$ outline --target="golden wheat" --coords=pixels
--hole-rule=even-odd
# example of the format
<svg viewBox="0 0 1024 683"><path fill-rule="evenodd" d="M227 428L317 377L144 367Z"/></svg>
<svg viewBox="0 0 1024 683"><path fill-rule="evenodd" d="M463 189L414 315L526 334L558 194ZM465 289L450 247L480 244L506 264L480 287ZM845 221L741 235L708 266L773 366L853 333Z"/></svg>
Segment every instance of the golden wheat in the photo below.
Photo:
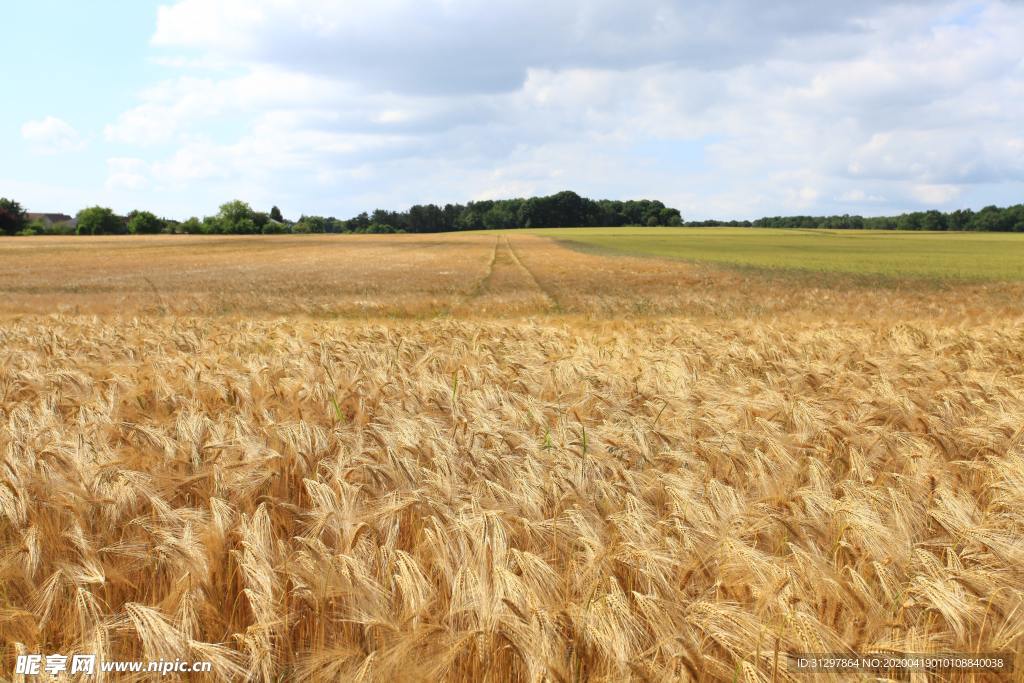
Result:
<svg viewBox="0 0 1024 683"><path fill-rule="evenodd" d="M91 318L33 316L0 325L0 629L5 677L16 652L97 652L108 658L210 659L216 677L228 680L791 680L784 653L804 650L1023 651L1024 634L1024 329L1008 323L966 326L655 319L599 323L562 319L369 323L200 317Z"/></svg>
<svg viewBox="0 0 1024 683"><path fill-rule="evenodd" d="M775 320L781 317L813 323L835 320L901 322L938 321L950 324L1020 320L1024 315L1024 282L945 285L924 281L881 282L837 274L788 274L730 270L663 259L612 256L577 251L546 238L526 234L458 233L415 235L198 236L56 237L34 240L0 237L0 315L54 313L70 315L295 316L326 318L479 318L572 315L610 319L672 315L715 320Z"/></svg>

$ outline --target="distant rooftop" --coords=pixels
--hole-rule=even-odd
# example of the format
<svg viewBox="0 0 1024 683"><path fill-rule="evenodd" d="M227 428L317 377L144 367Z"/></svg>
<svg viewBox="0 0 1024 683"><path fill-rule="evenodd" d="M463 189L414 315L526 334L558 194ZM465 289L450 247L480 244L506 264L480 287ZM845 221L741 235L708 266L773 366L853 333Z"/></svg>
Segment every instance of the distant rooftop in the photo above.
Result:
<svg viewBox="0 0 1024 683"><path fill-rule="evenodd" d="M40 220L51 224L55 223L68 222L73 220L72 216L61 213L38 213L28 212L27 217L29 221L33 221Z"/></svg>

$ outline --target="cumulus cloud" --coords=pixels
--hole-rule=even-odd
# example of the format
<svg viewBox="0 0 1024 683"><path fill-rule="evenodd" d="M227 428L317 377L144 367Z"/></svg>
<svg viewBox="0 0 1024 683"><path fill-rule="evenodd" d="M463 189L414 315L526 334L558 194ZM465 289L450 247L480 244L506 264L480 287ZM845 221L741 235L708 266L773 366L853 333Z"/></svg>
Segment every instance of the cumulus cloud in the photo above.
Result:
<svg viewBox="0 0 1024 683"><path fill-rule="evenodd" d="M869 202L878 202L885 201L884 197L867 193L864 189L855 188L844 192L837 197L837 200L843 202L849 202L857 204Z"/></svg>
<svg viewBox="0 0 1024 683"><path fill-rule="evenodd" d="M31 145L34 151L44 154L54 154L81 150L85 147L85 142L75 128L65 121L54 116L47 116L41 119L28 121L21 128L22 137Z"/></svg>
<svg viewBox="0 0 1024 683"><path fill-rule="evenodd" d="M133 158L111 158L107 160L108 173L105 187L109 190L127 190L131 191L144 189L149 185L148 174L148 165L143 159Z"/></svg>
<svg viewBox="0 0 1024 683"><path fill-rule="evenodd" d="M688 215L749 216L790 211L890 211L963 200L1024 181L1024 52L1018 35L1024 14L1020 3L952 0L764 3L751 0L705 0L683 4L666 0L578 0L496 3L477 0L384 0L371 4L327 0L181 0L161 8L152 42L166 67L182 72L141 92L138 103L104 129L108 142L155 148L147 171L155 184L219 183L257 193L289 192L304 210L361 209L368 200L390 205L570 189L612 196L657 196L680 205Z"/></svg>
<svg viewBox="0 0 1024 683"><path fill-rule="evenodd" d="M913 194L922 202L931 205L943 205L949 203L960 195L962 191L961 187L950 185L933 185L923 184L921 185L915 185L912 190Z"/></svg>
<svg viewBox="0 0 1024 683"><path fill-rule="evenodd" d="M726 68L793 51L793 43L832 34L861 35L865 23L886 2L841 0L824 4L810 0L775 3L704 0L683 4L666 0L636 0L627 4L616 0L523 0L513 3L496 3L483 0L389 0L371 3L337 2L330 0L277 0L258 2L239 0L185 0L160 9L158 27L153 41L156 45L197 47L263 63L285 63L310 71L398 91L440 94L513 91L522 85L530 68L557 70L584 67L624 70L657 63L703 68Z"/></svg>
<svg viewBox="0 0 1024 683"><path fill-rule="evenodd" d="M271 66L250 68L244 75L226 78L184 76L159 82L141 92L141 104L121 114L115 122L105 127L104 133L108 141L142 145L155 145L175 139L182 129L195 122L214 119L228 115L239 116L248 113L292 107L337 106L344 90L315 77Z"/></svg>

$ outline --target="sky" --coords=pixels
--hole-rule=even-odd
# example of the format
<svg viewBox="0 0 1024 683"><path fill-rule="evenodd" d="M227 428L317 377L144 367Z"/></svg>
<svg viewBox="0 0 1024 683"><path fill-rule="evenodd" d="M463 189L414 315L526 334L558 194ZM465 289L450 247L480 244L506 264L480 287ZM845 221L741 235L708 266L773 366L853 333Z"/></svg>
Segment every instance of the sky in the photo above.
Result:
<svg viewBox="0 0 1024 683"><path fill-rule="evenodd" d="M761 0L374 0L280 0L78 1L37 0L6 5L0 52L0 192L33 211L71 213L95 203L123 212L145 208L170 218L209 215L226 200L241 199L264 211L277 204L288 218L308 213L345 217L376 208L548 194L567 188L593 198L660 199L692 219L847 213L878 215L930 208L945 209L1024 203L1024 5L1023 1Z"/></svg>

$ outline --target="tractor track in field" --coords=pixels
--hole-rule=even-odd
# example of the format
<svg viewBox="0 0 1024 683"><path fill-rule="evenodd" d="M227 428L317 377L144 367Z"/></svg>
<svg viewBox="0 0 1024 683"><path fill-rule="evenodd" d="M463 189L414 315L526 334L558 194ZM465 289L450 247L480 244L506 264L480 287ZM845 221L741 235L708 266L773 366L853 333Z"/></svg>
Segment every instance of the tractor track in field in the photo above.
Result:
<svg viewBox="0 0 1024 683"><path fill-rule="evenodd" d="M523 262L512 246L508 236L497 234L484 275L471 290L445 311L444 314L483 312L496 312L519 313L527 311L555 312L560 309L558 302L539 282L534 274Z"/></svg>
<svg viewBox="0 0 1024 683"><path fill-rule="evenodd" d="M494 275L495 265L500 244L500 236L496 236L495 241L486 270L485 274L477 283L473 289L469 298L474 298L479 296L488 289L489 283Z"/></svg>
<svg viewBox="0 0 1024 683"><path fill-rule="evenodd" d="M524 263L516 251L512 246L509 238L505 236L506 246L512 259L515 263L526 275L532 283L535 288L540 291L548 302L551 309L555 311L561 310L561 305L557 298L553 295L549 289L544 287L540 282L533 271Z"/></svg>

